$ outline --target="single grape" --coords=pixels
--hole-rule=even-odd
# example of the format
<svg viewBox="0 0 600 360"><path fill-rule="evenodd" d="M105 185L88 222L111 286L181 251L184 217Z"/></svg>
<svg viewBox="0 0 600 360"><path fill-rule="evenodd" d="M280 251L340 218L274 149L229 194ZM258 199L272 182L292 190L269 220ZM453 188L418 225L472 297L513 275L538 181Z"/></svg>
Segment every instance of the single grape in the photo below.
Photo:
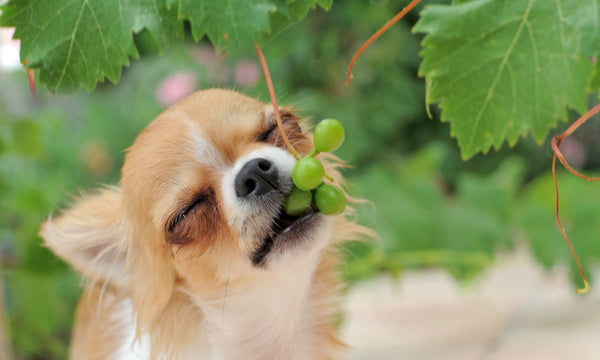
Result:
<svg viewBox="0 0 600 360"><path fill-rule="evenodd" d="M284 200L284 211L289 215L295 216L299 215L303 213L308 209L311 204L312 200L312 195L310 191L305 191L298 188L294 187L291 192L287 194Z"/></svg>
<svg viewBox="0 0 600 360"><path fill-rule="evenodd" d="M327 215L336 215L341 214L344 210L346 206L346 198L343 192L337 187L333 185L329 184L324 184L316 189L315 194L315 204L319 211Z"/></svg>
<svg viewBox="0 0 600 360"><path fill-rule="evenodd" d="M319 122L316 127L314 133L314 140L315 150L319 152L331 152L338 148L344 140L345 136L345 131L343 125L338 120L332 119L326 119Z"/></svg>
<svg viewBox="0 0 600 360"><path fill-rule="evenodd" d="M312 190L322 183L325 172L323 166L320 161L312 157L306 157L298 160L293 170L292 175L293 182L299 189L307 191Z"/></svg>

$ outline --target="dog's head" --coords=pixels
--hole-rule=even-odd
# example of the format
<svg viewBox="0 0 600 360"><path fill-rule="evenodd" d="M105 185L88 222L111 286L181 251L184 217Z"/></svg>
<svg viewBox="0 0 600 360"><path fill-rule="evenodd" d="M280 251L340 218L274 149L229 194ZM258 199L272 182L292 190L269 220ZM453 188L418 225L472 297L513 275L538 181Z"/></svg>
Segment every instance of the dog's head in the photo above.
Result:
<svg viewBox="0 0 600 360"><path fill-rule="evenodd" d="M232 91L208 90L196 93L163 113L142 132L128 151L122 173L121 187L106 188L94 194L82 197L72 208L45 223L41 233L50 248L90 278L123 290L134 299L138 308L146 309L149 316L165 306L175 289L181 289L187 294L197 298L222 291L223 287L256 283L270 277L314 270L324 249L335 240L332 234L335 223L343 218L322 215L311 208L300 216L292 217L282 213L282 201L292 187L291 173L296 160L284 146L272 107ZM312 139L293 112L282 110L284 127L289 138L299 152L308 153L312 147ZM328 173L339 181L339 174L332 163L323 158ZM347 228L336 232L343 238Z"/></svg>

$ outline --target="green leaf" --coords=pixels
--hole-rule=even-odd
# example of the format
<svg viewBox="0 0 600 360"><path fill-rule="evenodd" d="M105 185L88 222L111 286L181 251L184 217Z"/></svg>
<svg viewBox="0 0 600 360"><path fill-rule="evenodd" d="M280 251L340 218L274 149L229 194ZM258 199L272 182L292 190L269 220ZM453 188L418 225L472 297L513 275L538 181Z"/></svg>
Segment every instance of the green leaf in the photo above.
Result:
<svg viewBox="0 0 600 360"><path fill-rule="evenodd" d="M477 0L451 6L439 5L427 7L413 30L427 34L424 40L423 60L419 72L428 82L428 100L439 103L442 110L442 120L451 122L451 134L456 137L464 158L469 158L478 152L487 152L491 146L499 148L507 138L509 145L514 145L519 137L531 132L538 141L542 141L557 119L567 119L567 106L582 112L586 109L585 91L591 74L592 66L588 58L579 54L582 49L589 51L591 45L581 43L592 41L591 37L586 38L581 35L581 27L597 26L599 17L582 17L577 14L594 12L598 15L598 0L504 0Z"/></svg>
<svg viewBox="0 0 600 360"><path fill-rule="evenodd" d="M179 4L179 17L190 21L194 38L199 41L205 34L218 49L227 49L231 50L238 47L248 47L254 43L265 44L284 29L307 16L311 9L316 9L317 4L327 10L332 6L332 0L224 0L220 1L208 0L167 0L168 7L174 4Z"/></svg>
<svg viewBox="0 0 600 360"><path fill-rule="evenodd" d="M307 16L310 10L316 9L317 5L327 10L332 6L333 0L287 0L290 9L299 20L301 20Z"/></svg>
<svg viewBox="0 0 600 360"><path fill-rule="evenodd" d="M575 28L575 31L580 34L581 39L573 43L576 52L585 55L592 56L596 56L600 55L600 22L598 18L600 14L600 3L596 0L583 0L581 4L585 4L574 9L567 14L565 14L565 21L572 23Z"/></svg>
<svg viewBox="0 0 600 360"><path fill-rule="evenodd" d="M177 17L177 8L173 6L168 8L164 0L137 0L137 1L127 1L129 21L132 25L132 29L134 33L138 33L145 29L147 29L153 37L160 51L162 51L171 45L172 42L179 38L183 38L184 34L183 24Z"/></svg>
<svg viewBox="0 0 600 360"><path fill-rule="evenodd" d="M85 0L57 0L52 2L40 0L14 0L0 8L0 26L16 26L15 38L21 39L21 59L29 67L41 70L37 79L51 90L75 91L82 87L89 91L106 78L116 83L120 78L122 67L129 64L129 58L139 56L131 34L147 30L157 44L158 50L162 51L175 40L184 36L183 20L190 20L193 37L198 41L206 35L217 48L233 50L238 48L251 47L254 42L265 44L290 25L302 19L318 5L326 9L331 7L333 0L133 0L125 2L114 0L93 1Z"/></svg>
<svg viewBox="0 0 600 360"><path fill-rule="evenodd" d="M330 9L333 3L333 0L316 0L316 3L321 7L327 11Z"/></svg>
<svg viewBox="0 0 600 360"><path fill-rule="evenodd" d="M64 90L73 91L83 87L89 91L106 78L114 82L119 81L122 65L128 65L130 56L138 56L131 34L146 28L152 33L159 47L164 48L174 37L183 35L183 27L181 22L177 20L175 11L168 10L162 0L132 0L124 3L114 0L93 1L83 0L28 1L24 0L14 0L1 8L0 26L16 26L15 37L21 39L21 59L31 67L40 69L39 81L51 90Z"/></svg>
<svg viewBox="0 0 600 360"><path fill-rule="evenodd" d="M268 0L166 0L169 6L176 3L179 5L179 17L190 21L194 38L198 41L206 34L210 40L216 47L221 49L227 46L250 46L257 40L259 32L266 32L269 28L269 13L276 10L275 4Z"/></svg>

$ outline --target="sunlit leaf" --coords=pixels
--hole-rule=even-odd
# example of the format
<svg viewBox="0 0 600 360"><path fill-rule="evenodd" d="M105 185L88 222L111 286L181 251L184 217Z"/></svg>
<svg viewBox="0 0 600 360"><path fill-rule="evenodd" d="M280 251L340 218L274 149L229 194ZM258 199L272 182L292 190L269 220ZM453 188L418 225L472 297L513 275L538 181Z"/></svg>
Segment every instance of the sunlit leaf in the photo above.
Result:
<svg viewBox="0 0 600 360"><path fill-rule="evenodd" d="M413 30L427 34L423 42L423 60L419 72L429 82L428 95L431 102L438 102L442 110L442 120L451 122L451 134L456 137L464 158L469 158L478 152L487 152L491 146L499 148L506 139L511 144L531 132L538 141L542 141L558 119L566 119L568 106L583 113L587 106L585 92L592 69L591 61L579 52L583 50L589 51L593 37L582 37L581 27L598 29L600 16L598 0L559 0L555 1L537 0L478 0L450 6L439 5L427 7L422 13L422 17ZM585 17L577 16L583 13L590 14Z"/></svg>

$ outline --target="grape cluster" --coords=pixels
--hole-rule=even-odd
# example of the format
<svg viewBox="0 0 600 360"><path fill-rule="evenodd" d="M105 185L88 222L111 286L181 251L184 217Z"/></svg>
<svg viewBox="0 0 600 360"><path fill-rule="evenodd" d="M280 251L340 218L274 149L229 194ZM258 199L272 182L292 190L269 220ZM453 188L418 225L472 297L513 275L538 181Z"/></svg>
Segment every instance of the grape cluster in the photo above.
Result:
<svg viewBox="0 0 600 360"><path fill-rule="evenodd" d="M346 198L343 192L335 185L323 183L323 178L327 177L323 165L314 156L321 152L330 152L338 148L342 143L345 136L345 132L342 125L339 121L332 119L325 119L318 123L314 132L314 148L308 156L299 159L295 165L292 174L292 179L295 185L291 192L286 196L284 203L284 211L288 214L294 216L304 213L311 205L313 200L318 210L323 213L329 215L337 215L342 213L346 206Z"/></svg>

